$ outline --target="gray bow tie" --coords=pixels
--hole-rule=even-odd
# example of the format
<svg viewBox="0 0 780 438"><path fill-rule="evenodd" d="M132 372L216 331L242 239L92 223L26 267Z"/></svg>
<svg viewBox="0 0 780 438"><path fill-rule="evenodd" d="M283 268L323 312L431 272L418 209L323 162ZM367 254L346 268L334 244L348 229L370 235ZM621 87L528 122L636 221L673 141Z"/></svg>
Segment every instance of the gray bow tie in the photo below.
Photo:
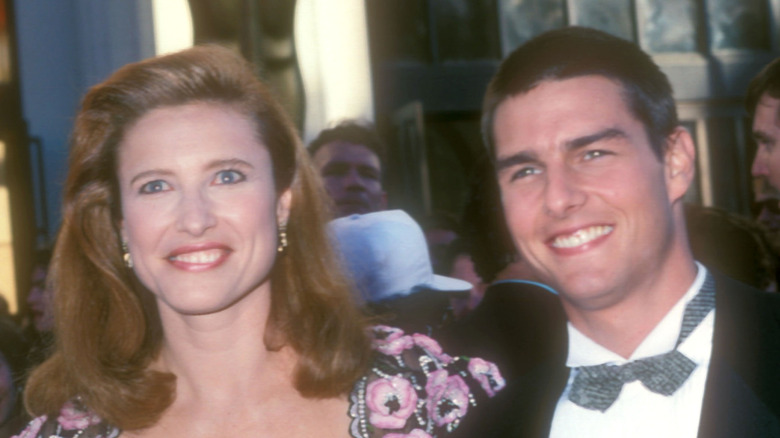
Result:
<svg viewBox="0 0 780 438"><path fill-rule="evenodd" d="M604 412L611 406L620 394L623 384L637 380L641 381L650 391L667 396L672 395L687 379L696 367L697 364L676 349L701 322L704 318L715 306L714 280L708 274L700 291L688 304L685 309L681 331L675 346L671 352L637 360L619 366L606 364L573 368L576 374L569 391L569 398L572 402L585 408Z"/></svg>

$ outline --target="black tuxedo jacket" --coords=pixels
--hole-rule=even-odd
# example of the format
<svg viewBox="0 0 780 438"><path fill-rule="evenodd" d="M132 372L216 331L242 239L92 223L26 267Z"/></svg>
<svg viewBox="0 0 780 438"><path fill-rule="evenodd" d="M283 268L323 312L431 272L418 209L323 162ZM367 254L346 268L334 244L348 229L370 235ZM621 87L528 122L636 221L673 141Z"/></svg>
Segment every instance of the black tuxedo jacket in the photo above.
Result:
<svg viewBox="0 0 780 438"><path fill-rule="evenodd" d="M712 355L706 383L698 437L702 438L719 437L780 437L780 295L762 292L710 270L716 281L716 313ZM565 332L565 318L561 321L559 313L553 313L554 321L546 321L538 332L556 345L543 350L532 348L530 357L523 358L518 354L512 354L508 362L505 356L495 356L502 361L499 365L512 367L507 387L494 398L470 412L457 430L458 437L548 437L555 407L568 379L569 371L565 364L567 342ZM524 286L527 290L514 292L531 296L537 301L541 299L549 306L549 295L544 295L532 286ZM534 314L533 310L520 308L516 318L521 319ZM554 328L551 338L543 334L550 324L561 324L564 328ZM519 351L523 346L513 345L508 351ZM473 326L475 333L491 331ZM499 324L494 319L487 326ZM474 344L465 347L467 354ZM520 375L512 375L516 369Z"/></svg>

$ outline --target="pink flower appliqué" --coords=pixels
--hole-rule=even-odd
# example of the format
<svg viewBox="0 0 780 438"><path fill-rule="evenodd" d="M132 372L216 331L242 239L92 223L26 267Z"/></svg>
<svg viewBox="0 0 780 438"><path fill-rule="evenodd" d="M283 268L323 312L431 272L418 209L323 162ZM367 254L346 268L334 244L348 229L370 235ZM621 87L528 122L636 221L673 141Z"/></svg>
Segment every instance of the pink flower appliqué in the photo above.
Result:
<svg viewBox="0 0 780 438"><path fill-rule="evenodd" d="M98 416L88 411L77 408L73 403L69 401L63 407L57 420L62 427L67 430L83 430L93 425L98 424L102 421Z"/></svg>
<svg viewBox="0 0 780 438"><path fill-rule="evenodd" d="M432 438L431 435L420 429L414 429L408 434L404 434L392 433L383 436L386 438Z"/></svg>
<svg viewBox="0 0 780 438"><path fill-rule="evenodd" d="M426 390L428 394L428 406L427 406L429 417L434 421L437 426L442 426L453 422L466 415L468 408L470 391L467 385L459 375L448 375L447 370L438 370L429 374L426 386Z"/></svg>
<svg viewBox="0 0 780 438"><path fill-rule="evenodd" d="M394 356L399 355L407 349L411 348L414 344L413 339L409 336L404 334L403 330L392 327L379 325L374 327L375 336L372 342L375 349L384 354Z"/></svg>
<svg viewBox="0 0 780 438"><path fill-rule="evenodd" d="M500 372L495 364L484 360L480 358L473 358L469 360L468 369L472 377L478 381L489 397L493 397L496 393L505 387L505 381Z"/></svg>
<svg viewBox="0 0 780 438"><path fill-rule="evenodd" d="M47 419L47 415L42 415L44 416L37 417L31 420L23 431L18 435L11 437L14 438L36 438L40 430Z"/></svg>
<svg viewBox="0 0 780 438"><path fill-rule="evenodd" d="M425 335L414 333L412 337L416 345L422 348L432 355L437 359L446 364L452 362L452 357L443 352L442 348L439 343L435 340Z"/></svg>
<svg viewBox="0 0 780 438"><path fill-rule="evenodd" d="M367 389L366 403L370 411L369 421L376 427L386 429L396 429L404 427L407 420L415 410L418 398L416 392L409 381L401 377L394 376L389 378L378 379L368 384Z"/></svg>

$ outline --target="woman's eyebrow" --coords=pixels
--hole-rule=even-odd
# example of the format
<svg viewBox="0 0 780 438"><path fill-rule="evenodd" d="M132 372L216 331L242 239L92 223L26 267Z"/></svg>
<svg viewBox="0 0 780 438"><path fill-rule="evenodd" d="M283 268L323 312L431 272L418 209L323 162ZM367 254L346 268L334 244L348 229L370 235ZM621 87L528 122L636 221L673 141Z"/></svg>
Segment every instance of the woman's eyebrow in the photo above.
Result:
<svg viewBox="0 0 780 438"><path fill-rule="evenodd" d="M147 178L153 176L169 176L173 174L173 172L169 170L161 169L152 169L136 174L130 181L130 185L134 184L137 180Z"/></svg>
<svg viewBox="0 0 780 438"><path fill-rule="evenodd" d="M238 166L242 167L255 168L252 164L245 160L237 158L232 158L228 159L222 159L214 160L208 163L204 168L206 170L212 170L217 168L228 167L233 167Z"/></svg>

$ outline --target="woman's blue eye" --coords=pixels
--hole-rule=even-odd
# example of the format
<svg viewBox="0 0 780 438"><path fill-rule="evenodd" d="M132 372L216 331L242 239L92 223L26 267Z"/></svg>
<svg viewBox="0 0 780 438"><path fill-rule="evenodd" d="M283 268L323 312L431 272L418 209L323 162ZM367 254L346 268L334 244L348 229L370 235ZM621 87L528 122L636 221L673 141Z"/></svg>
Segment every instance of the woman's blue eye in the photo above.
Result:
<svg viewBox="0 0 780 438"><path fill-rule="evenodd" d="M234 170L224 170L216 173L215 184L235 184L245 180L244 174L238 171Z"/></svg>
<svg viewBox="0 0 780 438"><path fill-rule="evenodd" d="M169 187L167 183L161 180L156 180L145 183L141 186L138 193L144 194L148 194L157 193L165 191L169 189Z"/></svg>

